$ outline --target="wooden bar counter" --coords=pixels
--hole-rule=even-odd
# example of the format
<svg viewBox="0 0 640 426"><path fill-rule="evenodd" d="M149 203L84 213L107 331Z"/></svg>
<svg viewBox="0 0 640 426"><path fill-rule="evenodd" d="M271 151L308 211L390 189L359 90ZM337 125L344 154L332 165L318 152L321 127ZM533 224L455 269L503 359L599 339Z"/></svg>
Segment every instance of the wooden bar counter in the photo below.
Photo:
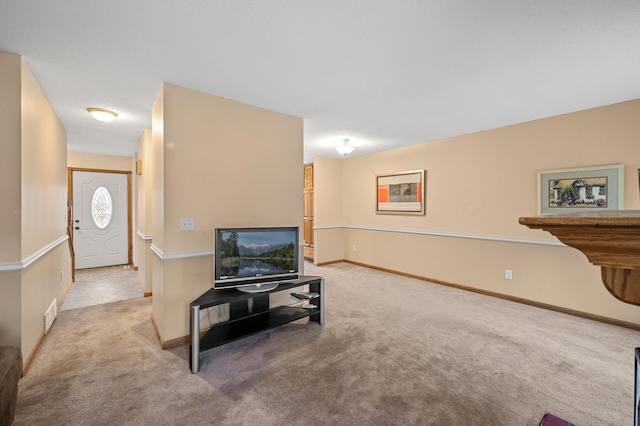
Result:
<svg viewBox="0 0 640 426"><path fill-rule="evenodd" d="M608 210L604 211L548 215L520 218L519 223L533 229L542 229L552 234L565 244L582 251L593 265L601 266L603 283L612 295L622 301L640 306L640 210L624 210L616 211Z"/></svg>

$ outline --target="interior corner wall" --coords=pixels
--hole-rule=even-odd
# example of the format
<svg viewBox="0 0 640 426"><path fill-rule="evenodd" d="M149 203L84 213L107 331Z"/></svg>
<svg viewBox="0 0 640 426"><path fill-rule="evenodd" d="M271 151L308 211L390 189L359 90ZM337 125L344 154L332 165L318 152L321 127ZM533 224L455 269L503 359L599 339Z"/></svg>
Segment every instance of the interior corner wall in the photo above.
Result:
<svg viewBox="0 0 640 426"><path fill-rule="evenodd" d="M162 137L156 135L155 113L152 131L153 146L163 151L154 156L154 176L163 180L163 184L154 181L153 204L164 212L163 220L157 222L153 216L153 244L163 256L156 255L154 262L162 265L153 270L154 316L165 340L185 337L189 331L189 303L213 285L213 250L214 228L219 227L303 226L303 183L301 175L303 160L303 119L169 84L163 84L163 91L156 102L162 101ZM180 218L194 218L195 231L180 232ZM162 273L163 294L159 296L156 292L157 272ZM163 233L162 241L156 240L156 233L161 229ZM156 202L156 196L161 190L164 200ZM156 298L162 307L156 311ZM160 168L157 160L164 160Z"/></svg>
<svg viewBox="0 0 640 426"><path fill-rule="evenodd" d="M19 55L0 51L0 121L0 129L2 129L2 155L0 155L0 345L20 346L21 342L20 267L21 255L21 217L20 213L21 195L21 126L20 122L21 88L21 59Z"/></svg>
<svg viewBox="0 0 640 426"><path fill-rule="evenodd" d="M152 238L152 221L151 217L152 207L151 202L152 189L151 184L152 164L151 153L152 133L151 129L145 129L138 142L138 155L137 159L141 162L142 168L141 173L134 178L137 182L137 220L134 234L134 238L137 242L136 246L137 256L138 278L143 288L145 296L152 295L152 258L153 254L151 250Z"/></svg>
<svg viewBox="0 0 640 426"><path fill-rule="evenodd" d="M22 327L21 348L24 356L28 358L44 331L44 314L55 299L59 301L71 278L71 262L66 231L67 221L67 136L64 128L26 64L22 60L21 75L21 127L22 131L21 150L22 182L21 223L21 256L24 264L21 280L21 321Z"/></svg>
<svg viewBox="0 0 640 426"><path fill-rule="evenodd" d="M164 206L164 159L165 155L164 128L164 96L165 88L163 84L152 108L152 126L150 150L149 156L151 160L151 180L150 184L151 190L151 218L152 242L150 246L154 254L151 258L150 268L152 279L152 317L161 341L165 341L165 317L164 264L161 257L161 250L164 245Z"/></svg>
<svg viewBox="0 0 640 426"><path fill-rule="evenodd" d="M640 139L640 99L558 116L344 160L342 177L344 238L343 243L345 259L365 264L534 301L640 325L640 307L621 302L609 294L602 283L599 268L592 265L581 252L565 246L544 245L558 240L544 231L530 229L519 224L520 217L537 215L537 171L617 164L625 164L625 209L640 208L637 170L640 166L638 143ZM426 216L387 215L375 213L375 174L406 171L426 169ZM513 271L513 280L504 279L505 268ZM322 169L314 164L315 170L321 175ZM316 197L323 197L316 188ZM532 240L541 244L526 243Z"/></svg>
<svg viewBox="0 0 640 426"><path fill-rule="evenodd" d="M343 210L343 161L324 157L314 157L314 263L321 265L328 262L339 261L345 258L344 247L344 229L340 226L344 223Z"/></svg>
<svg viewBox="0 0 640 426"><path fill-rule="evenodd" d="M138 152L135 152L133 156L130 159L132 173L129 182L131 186L130 191L130 206L131 218L130 216L131 224L130 228L131 248L131 260L132 266L137 270L139 266L138 256L139 252L139 242L137 236L136 236L138 220L138 213L139 181L137 176L136 165L138 158Z"/></svg>

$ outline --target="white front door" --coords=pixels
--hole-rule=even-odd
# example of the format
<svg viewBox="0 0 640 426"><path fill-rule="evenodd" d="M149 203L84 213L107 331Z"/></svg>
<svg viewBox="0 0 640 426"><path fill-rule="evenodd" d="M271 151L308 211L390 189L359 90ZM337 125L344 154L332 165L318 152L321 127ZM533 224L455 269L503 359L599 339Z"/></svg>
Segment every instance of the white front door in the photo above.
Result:
<svg viewBox="0 0 640 426"><path fill-rule="evenodd" d="M73 243L75 255L75 268L80 269L114 265L127 264L129 259L128 252L129 243L128 226L128 180L126 174L77 171L72 171L73 197L73 226L74 230Z"/></svg>

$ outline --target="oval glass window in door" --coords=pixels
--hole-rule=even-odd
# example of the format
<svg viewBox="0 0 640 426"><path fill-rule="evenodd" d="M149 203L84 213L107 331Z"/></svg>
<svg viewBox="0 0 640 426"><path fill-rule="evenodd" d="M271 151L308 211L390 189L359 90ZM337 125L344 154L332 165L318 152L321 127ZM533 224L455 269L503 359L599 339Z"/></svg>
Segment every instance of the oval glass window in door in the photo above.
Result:
<svg viewBox="0 0 640 426"><path fill-rule="evenodd" d="M112 218L113 212L113 204L111 195L105 187L101 186L94 191L91 202L91 207L92 217L95 224L99 229L105 229L109 224Z"/></svg>

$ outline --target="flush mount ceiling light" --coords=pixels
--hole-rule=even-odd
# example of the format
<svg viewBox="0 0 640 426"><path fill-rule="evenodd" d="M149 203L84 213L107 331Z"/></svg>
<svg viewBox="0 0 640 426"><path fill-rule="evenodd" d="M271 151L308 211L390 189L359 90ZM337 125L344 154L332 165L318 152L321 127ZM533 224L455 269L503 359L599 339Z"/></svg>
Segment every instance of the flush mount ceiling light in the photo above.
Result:
<svg viewBox="0 0 640 426"><path fill-rule="evenodd" d="M354 151L355 147L348 145L349 139L342 139L343 145L336 147L337 152L342 155L347 155Z"/></svg>
<svg viewBox="0 0 640 426"><path fill-rule="evenodd" d="M116 112L109 110L101 108L87 108L87 110L91 115L95 119L102 122L110 122L115 119L118 115Z"/></svg>

